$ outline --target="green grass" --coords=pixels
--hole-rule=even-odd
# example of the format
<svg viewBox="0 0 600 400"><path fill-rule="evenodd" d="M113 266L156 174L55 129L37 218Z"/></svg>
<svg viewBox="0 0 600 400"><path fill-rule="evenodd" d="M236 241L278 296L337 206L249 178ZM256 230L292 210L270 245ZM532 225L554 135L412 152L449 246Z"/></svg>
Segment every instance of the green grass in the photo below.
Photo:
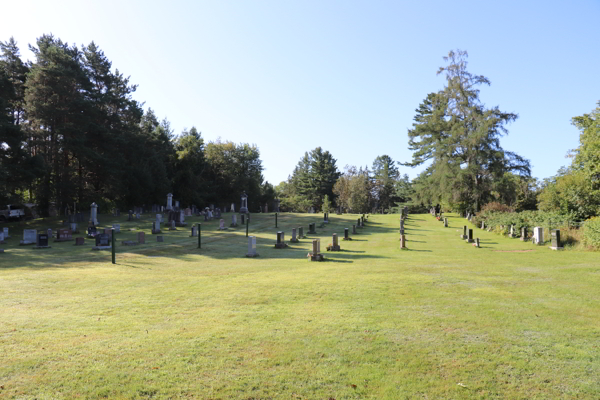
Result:
<svg viewBox="0 0 600 400"><path fill-rule="evenodd" d="M429 215L411 215L406 225L408 250L399 251L398 216L372 216L353 241L340 241L343 251L325 254L327 262L309 262L306 257L312 242L308 238L285 249L274 249L275 231L284 230L288 241L293 227L321 221L322 215L279 214L279 229L274 228L274 214L253 215L249 234L257 236L259 258L246 259L245 227L219 232L217 220L202 224L203 244L200 251L188 228L164 233L165 243L157 243L149 231L152 218L131 223L100 216L101 223L121 222L116 266L110 263L110 252L93 252L90 239L82 249L71 242L52 244L52 249L40 250L17 246L24 226L13 227L5 253L0 255L0 399L144 399L148 398L273 399L600 399L600 253L572 251L557 252L475 229L483 247L478 249L459 239L465 220L451 215L449 229ZM324 249L334 231L342 238L344 227L351 227L357 215L330 216L331 223L317 231ZM146 229L147 246L123 247L119 241L135 239L129 228ZM56 221L30 221L27 225L46 228Z"/></svg>

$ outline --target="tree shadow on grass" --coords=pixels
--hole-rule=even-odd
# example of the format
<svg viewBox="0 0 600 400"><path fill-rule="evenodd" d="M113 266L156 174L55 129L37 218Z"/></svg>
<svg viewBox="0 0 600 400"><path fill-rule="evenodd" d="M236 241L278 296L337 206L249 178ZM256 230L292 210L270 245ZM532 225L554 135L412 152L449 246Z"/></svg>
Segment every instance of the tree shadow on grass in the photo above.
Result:
<svg viewBox="0 0 600 400"><path fill-rule="evenodd" d="M434 252L431 250L419 250L415 249L405 248L404 250L408 251L421 252Z"/></svg>

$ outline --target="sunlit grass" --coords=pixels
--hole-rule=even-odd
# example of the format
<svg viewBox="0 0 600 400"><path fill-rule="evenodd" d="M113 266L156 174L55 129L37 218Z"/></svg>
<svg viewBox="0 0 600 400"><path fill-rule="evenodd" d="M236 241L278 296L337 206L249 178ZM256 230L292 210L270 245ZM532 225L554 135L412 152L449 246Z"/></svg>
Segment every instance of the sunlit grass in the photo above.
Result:
<svg viewBox="0 0 600 400"><path fill-rule="evenodd" d="M202 224L203 245L200 251L188 228L164 233L165 243L156 243L150 231L152 217L129 223L102 215L101 223L121 222L116 266L110 263L110 252L92 252L90 239L83 248L67 243L52 243L52 249L40 250L17 246L22 227L11 229L11 238L0 257L0 398L72 399L79 398L348 399L352 398L497 399L600 398L600 254L571 251L557 252L475 229L484 247L477 249L458 238L465 220L451 215L449 229L428 215L412 215L406 226L408 250L399 251L398 216L374 216L352 241L340 241L343 251L325 254L327 262L309 262L306 257L312 237L321 237L323 250L334 231L342 238L344 229L356 221L356 215L330 216L331 223L286 249L274 249L276 230L284 230L289 241L291 228L322 220L320 215L280 213L276 229L273 214L253 215L249 234L257 236L259 258L248 259L245 226L219 232L217 220ZM119 241L135 239L129 228L146 229L146 246L122 247ZM34 221L41 229L51 222Z"/></svg>

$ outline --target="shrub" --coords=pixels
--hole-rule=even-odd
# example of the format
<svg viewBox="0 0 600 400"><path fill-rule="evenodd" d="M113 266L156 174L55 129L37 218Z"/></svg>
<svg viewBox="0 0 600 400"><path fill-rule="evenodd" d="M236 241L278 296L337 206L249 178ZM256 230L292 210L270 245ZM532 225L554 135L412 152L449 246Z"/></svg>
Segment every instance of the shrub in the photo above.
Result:
<svg viewBox="0 0 600 400"><path fill-rule="evenodd" d="M514 209L504 204L497 202L492 202L485 204L481 209L482 213L495 211L496 212L514 212Z"/></svg>
<svg viewBox="0 0 600 400"><path fill-rule="evenodd" d="M600 217L594 217L585 221L583 232L584 241L585 245L596 249L600 249Z"/></svg>

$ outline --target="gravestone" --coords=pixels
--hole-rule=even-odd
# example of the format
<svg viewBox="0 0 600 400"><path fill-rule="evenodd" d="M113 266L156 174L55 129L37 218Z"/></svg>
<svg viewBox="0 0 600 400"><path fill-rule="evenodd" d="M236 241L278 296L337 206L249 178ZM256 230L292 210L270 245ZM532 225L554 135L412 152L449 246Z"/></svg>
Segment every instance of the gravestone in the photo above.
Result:
<svg viewBox="0 0 600 400"><path fill-rule="evenodd" d="M551 233L551 247L549 247L553 250L563 250L564 248L562 245L560 237L560 230L552 230Z"/></svg>
<svg viewBox="0 0 600 400"><path fill-rule="evenodd" d="M172 231L176 230L176 224L175 220L171 220L169 230Z"/></svg>
<svg viewBox="0 0 600 400"><path fill-rule="evenodd" d="M258 257L259 255L260 254L256 253L256 237L254 236L249 236L248 239L248 252L246 255L246 257Z"/></svg>
<svg viewBox="0 0 600 400"><path fill-rule="evenodd" d="M0 244L5 244L5 240L4 233L2 230L0 233Z"/></svg>
<svg viewBox="0 0 600 400"><path fill-rule="evenodd" d="M304 239L305 237L303 231L303 227L298 227L298 238L300 239Z"/></svg>
<svg viewBox="0 0 600 400"><path fill-rule="evenodd" d="M175 201L175 211L180 211L180 201Z"/></svg>
<svg viewBox="0 0 600 400"><path fill-rule="evenodd" d="M245 215L243 214L241 214L241 224L244 225L245 225Z"/></svg>
<svg viewBox="0 0 600 400"><path fill-rule="evenodd" d="M57 236L55 240L53 241L58 242L70 241L73 240L72 235L72 231L69 229L58 229L57 232Z"/></svg>
<svg viewBox="0 0 600 400"><path fill-rule="evenodd" d="M187 223L185 221L185 216L183 211L179 211L177 212L178 218L176 221L177 226L183 227L187 226Z"/></svg>
<svg viewBox="0 0 600 400"><path fill-rule="evenodd" d="M512 237L510 238L514 237L515 230L514 225L512 225L510 226L509 237Z"/></svg>
<svg viewBox="0 0 600 400"><path fill-rule="evenodd" d="M468 227L467 226L463 226L463 233L460 237L462 238L460 239L466 240L467 238L467 231Z"/></svg>
<svg viewBox="0 0 600 400"><path fill-rule="evenodd" d="M324 213L324 221L322 222L326 223L330 222L328 220L328 213Z"/></svg>
<svg viewBox="0 0 600 400"><path fill-rule="evenodd" d="M94 202L93 202L90 207L91 207L91 212L89 222L93 224L92 225L96 226L98 225L97 214L97 209L98 207L96 203Z"/></svg>
<svg viewBox="0 0 600 400"><path fill-rule="evenodd" d="M235 211L235 204L233 203L231 203L230 212L234 213Z"/></svg>
<svg viewBox="0 0 600 400"><path fill-rule="evenodd" d="M160 223L159 224L163 222L163 218L162 214L156 214L156 222Z"/></svg>
<svg viewBox="0 0 600 400"><path fill-rule="evenodd" d="M278 231L277 234L277 241L275 245L275 248L280 249L288 247L288 246L285 242L284 236L284 232L282 231Z"/></svg>
<svg viewBox="0 0 600 400"><path fill-rule="evenodd" d="M75 245L77 246L84 245L85 243L85 239L82 237L77 237L75 240Z"/></svg>
<svg viewBox="0 0 600 400"><path fill-rule="evenodd" d="M198 235L198 231L196 226L194 224L191 229L191 237L197 237Z"/></svg>
<svg viewBox="0 0 600 400"><path fill-rule="evenodd" d="M95 237L97 234L97 228L94 226L89 226L87 230L87 236L90 237Z"/></svg>
<svg viewBox="0 0 600 400"><path fill-rule="evenodd" d="M160 226L160 222L154 221L152 227L151 233L154 234L160 234L161 232Z"/></svg>
<svg viewBox="0 0 600 400"><path fill-rule="evenodd" d="M95 236L95 246L91 248L93 249L91 250L103 250L110 249L112 248L111 243L110 236L106 233L100 233Z"/></svg>
<svg viewBox="0 0 600 400"><path fill-rule="evenodd" d="M333 233L332 236L332 243L330 247L327 249L330 251L340 251L341 249L338 242L338 238L336 233Z"/></svg>
<svg viewBox="0 0 600 400"><path fill-rule="evenodd" d="M544 241L543 232L543 228L541 227L535 227L533 231L533 236L532 243L536 245L542 245Z"/></svg>
<svg viewBox="0 0 600 400"><path fill-rule="evenodd" d="M309 226L309 232L307 233L312 234L316 234L316 230L315 229L316 223L310 223Z"/></svg>
<svg viewBox="0 0 600 400"><path fill-rule="evenodd" d="M353 235L357 234L356 227L356 225L352 225L352 233Z"/></svg>
<svg viewBox="0 0 600 400"><path fill-rule="evenodd" d="M352 240L349 236L349 230L348 228L344 228L344 236L343 240Z"/></svg>
<svg viewBox="0 0 600 400"><path fill-rule="evenodd" d="M114 230L115 233L120 233L120 224L113 224L112 226Z"/></svg>
<svg viewBox="0 0 600 400"><path fill-rule="evenodd" d="M320 252L320 239L314 239L312 243L312 252L307 255L309 256L311 261L322 261L323 257Z"/></svg>
<svg viewBox="0 0 600 400"><path fill-rule="evenodd" d="M468 243L472 243L474 242L473 237L473 229L468 229L468 236L466 240Z"/></svg>
<svg viewBox="0 0 600 400"><path fill-rule="evenodd" d="M164 237L160 235L159 235L156 237L157 241L158 242L164 242Z"/></svg>
<svg viewBox="0 0 600 400"><path fill-rule="evenodd" d="M357 225L356 223L357 228L362 228L361 225L361 220L359 217L357 220Z"/></svg>
<svg viewBox="0 0 600 400"><path fill-rule="evenodd" d="M3 230L3 232L5 240L11 237L9 234L9 229L8 227L4 227Z"/></svg>
<svg viewBox="0 0 600 400"><path fill-rule="evenodd" d="M137 236L137 240L139 244L145 244L145 233L143 232L138 232Z"/></svg>
<svg viewBox="0 0 600 400"><path fill-rule="evenodd" d="M172 200L173 196L171 193L168 193L167 196L167 205L166 209L170 211L173 210Z"/></svg>
<svg viewBox="0 0 600 400"><path fill-rule="evenodd" d="M520 240L522 241L526 241L527 240L528 230L527 232L527 227L522 227L521 230L521 236Z"/></svg>
<svg viewBox="0 0 600 400"><path fill-rule="evenodd" d="M187 208L183 211L185 212L185 216L192 216L192 210L189 208Z"/></svg>
<svg viewBox="0 0 600 400"><path fill-rule="evenodd" d="M49 246L49 239L51 235L50 236L46 233L39 233L41 234L37 234L37 239L36 246L33 248L38 249L51 248L51 246Z"/></svg>
<svg viewBox="0 0 600 400"><path fill-rule="evenodd" d="M314 213L315 212L314 207L311 206L309 210L309 213Z"/></svg>
<svg viewBox="0 0 600 400"><path fill-rule="evenodd" d="M219 224L219 230L226 230L229 228L225 227L224 223L224 219L220 219Z"/></svg>
<svg viewBox="0 0 600 400"><path fill-rule="evenodd" d="M78 224L76 223L71 223L70 225L72 233L79 233L78 228Z"/></svg>
<svg viewBox="0 0 600 400"><path fill-rule="evenodd" d="M406 242L405 235L401 234L403 235L400 235L400 249L406 249Z"/></svg>
<svg viewBox="0 0 600 400"><path fill-rule="evenodd" d="M248 209L247 202L248 197L245 192L242 192L241 199L241 206L239 212L242 213L248 213Z"/></svg>
<svg viewBox="0 0 600 400"><path fill-rule="evenodd" d="M297 237L297 230L296 228L292 228L292 237L289 241L295 243L299 241Z"/></svg>
<svg viewBox="0 0 600 400"><path fill-rule="evenodd" d="M481 223L481 229L485 229L485 223L483 220Z"/></svg>
<svg viewBox="0 0 600 400"><path fill-rule="evenodd" d="M232 221L230 225L232 227L236 227L238 226L237 221L237 216L238 215L234 214L232 216Z"/></svg>
<svg viewBox="0 0 600 400"><path fill-rule="evenodd" d="M444 219L444 227L448 228L446 227L448 227L448 220L446 216Z"/></svg>
<svg viewBox="0 0 600 400"><path fill-rule="evenodd" d="M211 220L215 217L214 216L212 210L209 209L207 212L208 215L208 219Z"/></svg>

